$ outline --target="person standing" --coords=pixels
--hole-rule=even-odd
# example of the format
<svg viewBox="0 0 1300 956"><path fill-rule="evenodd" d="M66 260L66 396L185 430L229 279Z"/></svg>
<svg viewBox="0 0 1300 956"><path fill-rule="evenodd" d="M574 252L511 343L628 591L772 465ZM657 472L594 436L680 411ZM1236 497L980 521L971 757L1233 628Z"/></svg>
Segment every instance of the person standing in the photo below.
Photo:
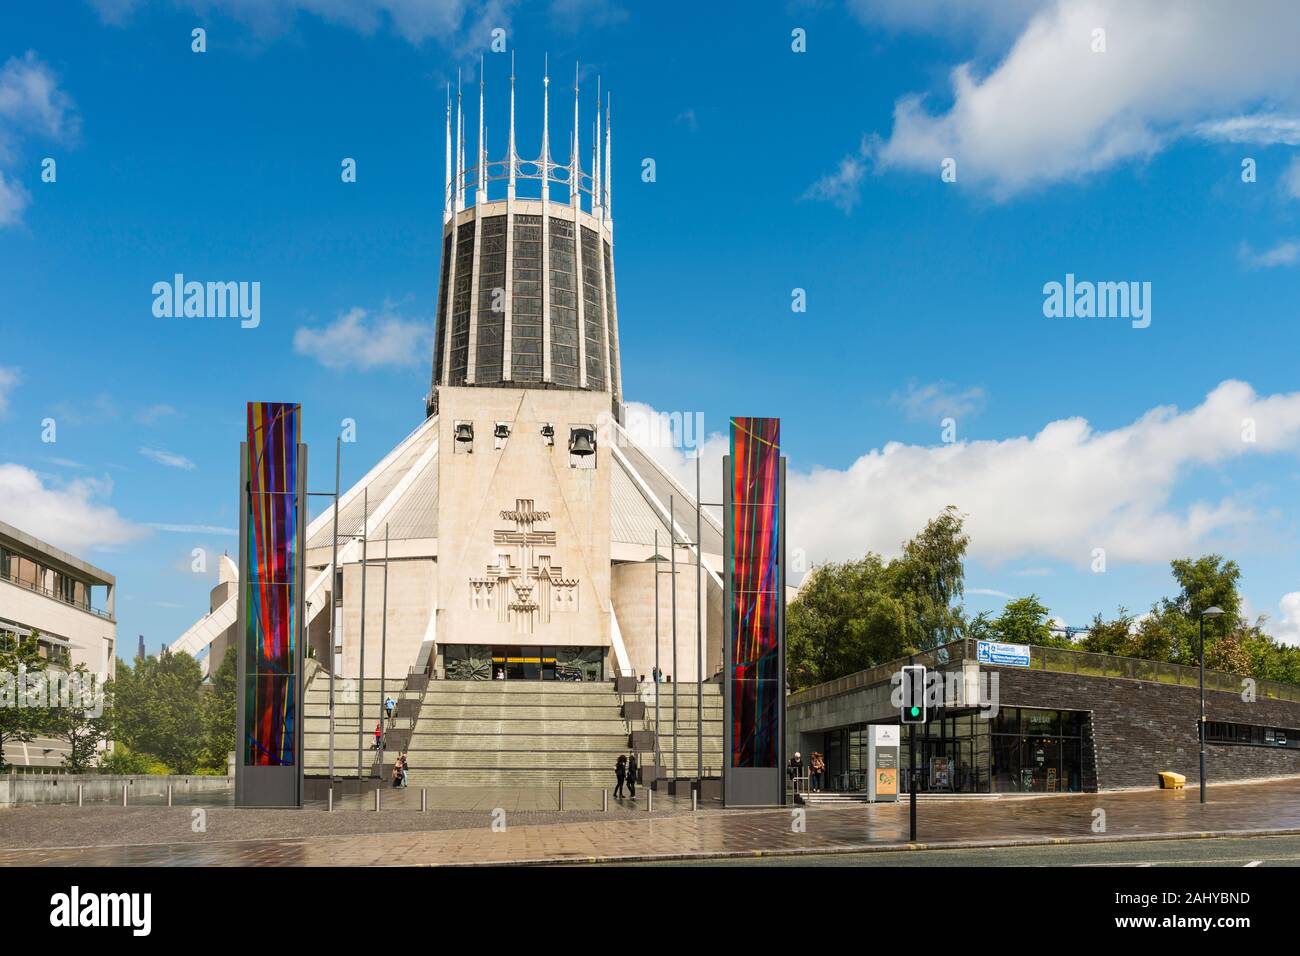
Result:
<svg viewBox="0 0 1300 956"><path fill-rule="evenodd" d="M813 792L820 792L822 786L823 776L825 769L825 765L823 755L819 752L813 752L810 759L810 766L811 774L810 787Z"/></svg>
<svg viewBox="0 0 1300 956"><path fill-rule="evenodd" d="M622 792L624 785L626 775L627 759L625 755L620 754L616 762L615 770L616 782L614 793L615 798L622 798L623 794Z"/></svg>
<svg viewBox="0 0 1300 956"><path fill-rule="evenodd" d="M802 774L802 761L800 752L795 752L794 756L790 759L787 771L788 775L792 782L795 794L798 794L799 781Z"/></svg>
<svg viewBox="0 0 1300 956"><path fill-rule="evenodd" d="M627 767L627 777L626 777L629 796L634 798L637 780L638 766L637 755L634 753L630 755Z"/></svg>
<svg viewBox="0 0 1300 956"><path fill-rule="evenodd" d="M382 723L377 722L374 732L374 749L378 751L382 749Z"/></svg>
<svg viewBox="0 0 1300 956"><path fill-rule="evenodd" d="M408 785L409 760L407 752L403 751L400 758L401 770L401 787L405 789Z"/></svg>

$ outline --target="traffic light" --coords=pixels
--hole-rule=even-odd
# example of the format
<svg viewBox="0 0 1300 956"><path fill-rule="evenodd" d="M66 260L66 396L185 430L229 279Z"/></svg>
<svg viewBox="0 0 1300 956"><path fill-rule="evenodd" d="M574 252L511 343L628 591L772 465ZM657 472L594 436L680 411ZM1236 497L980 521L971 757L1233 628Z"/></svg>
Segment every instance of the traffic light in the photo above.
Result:
<svg viewBox="0 0 1300 956"><path fill-rule="evenodd" d="M901 683L902 699L900 711L902 724L924 724L927 720L927 714L925 694L926 670L925 665L904 665L902 669L902 679Z"/></svg>

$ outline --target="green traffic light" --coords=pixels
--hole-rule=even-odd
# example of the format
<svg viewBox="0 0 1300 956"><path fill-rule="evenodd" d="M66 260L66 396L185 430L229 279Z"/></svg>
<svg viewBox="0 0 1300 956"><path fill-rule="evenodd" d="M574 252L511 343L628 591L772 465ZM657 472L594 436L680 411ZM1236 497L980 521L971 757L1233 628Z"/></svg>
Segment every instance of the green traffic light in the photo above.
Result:
<svg viewBox="0 0 1300 956"><path fill-rule="evenodd" d="M911 708L911 716L915 716L919 715L919 707L913 706Z"/></svg>

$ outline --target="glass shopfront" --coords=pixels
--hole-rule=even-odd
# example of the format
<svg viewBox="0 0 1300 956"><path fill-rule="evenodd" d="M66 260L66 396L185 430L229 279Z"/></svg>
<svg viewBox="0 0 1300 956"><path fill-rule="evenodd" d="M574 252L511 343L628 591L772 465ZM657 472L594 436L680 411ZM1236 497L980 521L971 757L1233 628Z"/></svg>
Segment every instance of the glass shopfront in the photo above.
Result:
<svg viewBox="0 0 1300 956"><path fill-rule="evenodd" d="M449 644L443 646L444 678L450 680L531 680L589 682L604 680L604 649L597 647L572 647L513 645L461 645Z"/></svg>
<svg viewBox="0 0 1300 956"><path fill-rule="evenodd" d="M923 770L920 790L939 792L1074 792L1082 789L1082 739L1087 713L1026 708L1004 708L992 719L981 717L978 711L951 711L916 729L918 766ZM826 790L853 791L866 789L868 725L833 730L825 734L823 751L827 767ZM904 727L900 749L900 767L910 767L908 735ZM909 777L905 772L900 777L905 789Z"/></svg>

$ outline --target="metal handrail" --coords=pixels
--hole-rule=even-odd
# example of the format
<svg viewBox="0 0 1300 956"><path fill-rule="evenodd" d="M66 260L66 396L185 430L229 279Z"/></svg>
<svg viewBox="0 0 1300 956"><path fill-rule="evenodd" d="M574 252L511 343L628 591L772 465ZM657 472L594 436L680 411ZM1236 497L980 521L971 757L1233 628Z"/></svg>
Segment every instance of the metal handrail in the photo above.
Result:
<svg viewBox="0 0 1300 956"><path fill-rule="evenodd" d="M107 620L112 620L108 612L94 607L88 603L81 603L74 600L70 600L52 589L46 588L40 585L23 581L12 575L0 575L0 581L35 592L73 607L101 617Z"/></svg>

